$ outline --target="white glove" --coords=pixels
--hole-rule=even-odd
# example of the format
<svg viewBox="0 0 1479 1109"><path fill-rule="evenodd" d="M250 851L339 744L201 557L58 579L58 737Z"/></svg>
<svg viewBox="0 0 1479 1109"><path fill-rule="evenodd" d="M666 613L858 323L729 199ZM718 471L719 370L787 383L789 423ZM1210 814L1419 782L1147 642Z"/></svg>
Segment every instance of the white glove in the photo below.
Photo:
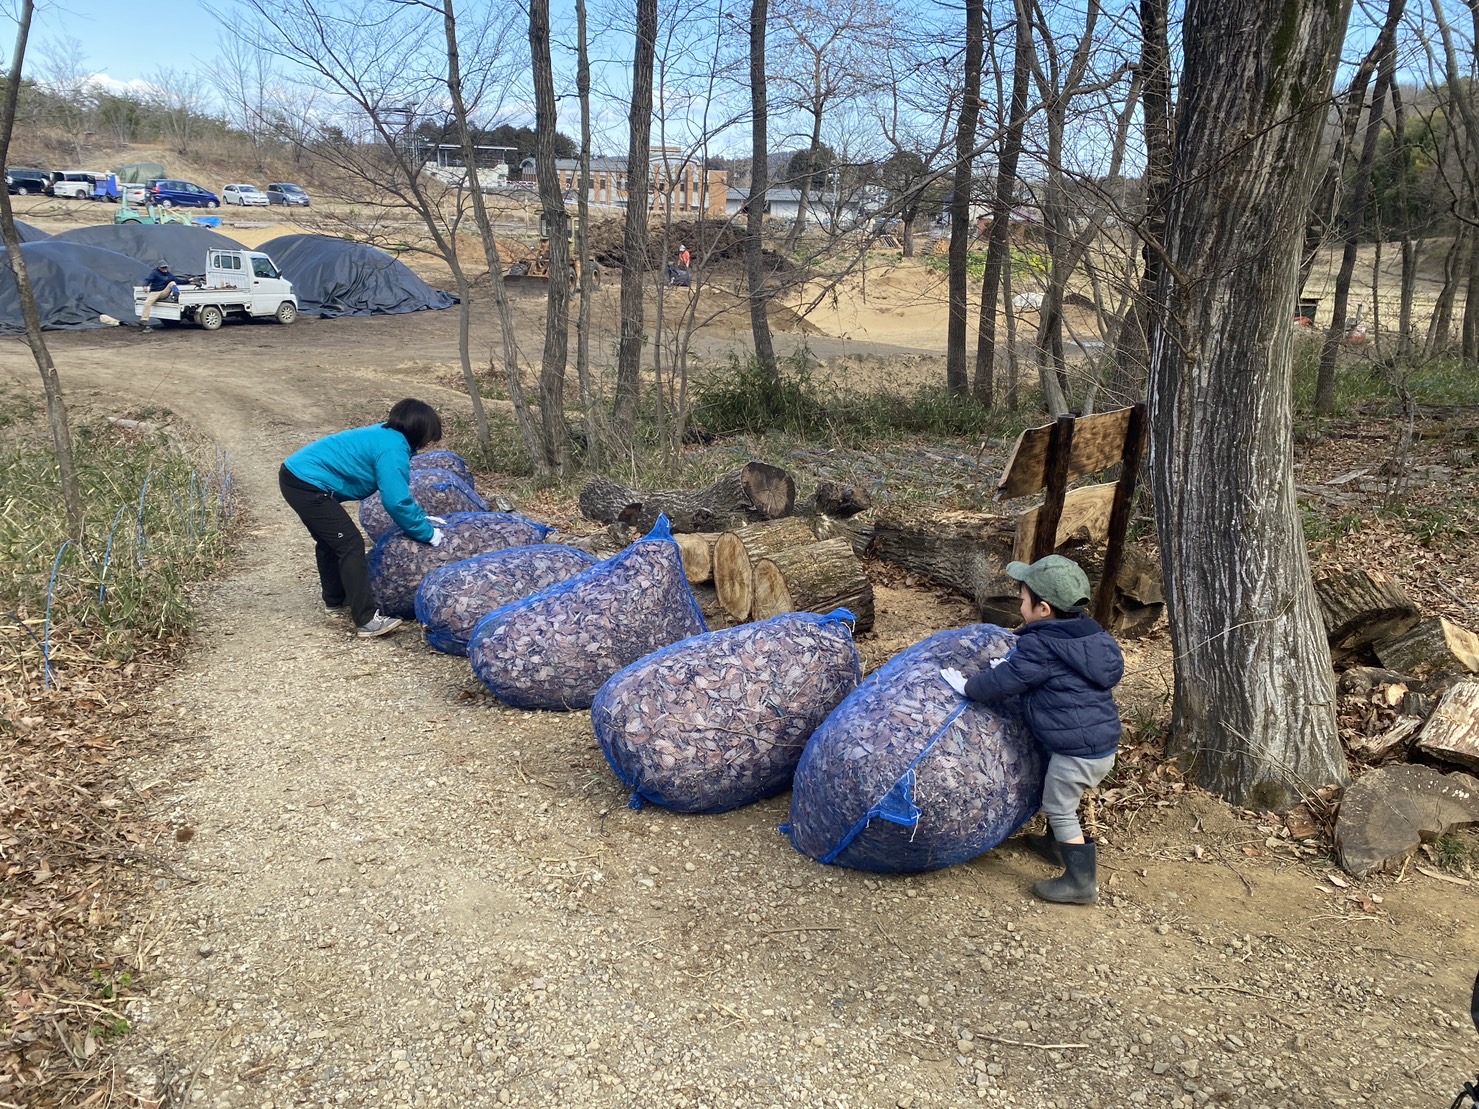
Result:
<svg viewBox="0 0 1479 1109"><path fill-rule="evenodd" d="M993 669L1000 665L1007 660L1003 657L990 660L990 667Z"/></svg>
<svg viewBox="0 0 1479 1109"><path fill-rule="evenodd" d="M427 520L436 527L443 527L446 523L445 519L439 516L427 515Z"/></svg>
<svg viewBox="0 0 1479 1109"><path fill-rule="evenodd" d="M953 669L943 669L940 673L942 678L958 695L965 696L966 679L960 671Z"/></svg>
<svg viewBox="0 0 1479 1109"><path fill-rule="evenodd" d="M432 536L429 541L429 546L438 547L442 544L444 537L443 529L434 527Z"/></svg>

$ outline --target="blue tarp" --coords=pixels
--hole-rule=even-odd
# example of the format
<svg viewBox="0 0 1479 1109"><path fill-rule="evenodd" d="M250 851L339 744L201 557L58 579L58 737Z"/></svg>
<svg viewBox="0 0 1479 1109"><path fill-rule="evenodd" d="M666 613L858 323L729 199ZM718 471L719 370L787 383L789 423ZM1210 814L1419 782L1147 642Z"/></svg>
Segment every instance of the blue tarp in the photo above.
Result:
<svg viewBox="0 0 1479 1109"><path fill-rule="evenodd" d="M102 326L99 316L104 313L126 322L135 320L133 286L144 283L149 267L123 254L56 238L21 245L22 254L37 303L44 330L75 330ZM13 274L8 265L0 268L0 334L23 333L25 327Z"/></svg>
<svg viewBox="0 0 1479 1109"><path fill-rule="evenodd" d="M394 257L372 246L327 236L298 234L277 237L259 248L270 256L288 279L292 281L302 313L329 318L351 315L398 314L447 308L457 303L457 298L430 286Z"/></svg>
<svg viewBox="0 0 1479 1109"><path fill-rule="evenodd" d="M205 274L207 252L211 249L245 250L241 243L207 228L180 224L151 225L130 223L119 225L98 225L75 228L55 236L54 240L81 244L124 254L151 268L162 259L168 262L173 272L180 277Z"/></svg>

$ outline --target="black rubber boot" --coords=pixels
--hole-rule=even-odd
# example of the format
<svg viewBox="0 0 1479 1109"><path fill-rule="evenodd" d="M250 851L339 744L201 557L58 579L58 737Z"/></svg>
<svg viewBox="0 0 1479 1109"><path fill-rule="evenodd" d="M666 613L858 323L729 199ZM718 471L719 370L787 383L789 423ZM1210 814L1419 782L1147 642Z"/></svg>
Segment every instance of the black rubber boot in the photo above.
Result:
<svg viewBox="0 0 1479 1109"><path fill-rule="evenodd" d="M1024 842L1031 852L1051 864L1060 867L1066 866L1050 825L1046 834L1028 834L1023 837Z"/></svg>
<svg viewBox="0 0 1479 1109"><path fill-rule="evenodd" d="M1035 895L1045 901L1068 904L1095 904L1098 899L1096 852L1096 844L1092 841L1081 844L1058 844L1064 860L1065 873L1056 878L1037 882L1032 887Z"/></svg>

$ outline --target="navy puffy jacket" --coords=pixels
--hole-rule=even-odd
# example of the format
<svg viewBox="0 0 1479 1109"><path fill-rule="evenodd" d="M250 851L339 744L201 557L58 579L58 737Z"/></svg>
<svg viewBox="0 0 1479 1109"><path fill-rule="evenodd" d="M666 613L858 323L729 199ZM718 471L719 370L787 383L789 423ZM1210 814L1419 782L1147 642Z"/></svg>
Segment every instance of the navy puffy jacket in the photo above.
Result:
<svg viewBox="0 0 1479 1109"><path fill-rule="evenodd" d="M966 683L966 697L983 702L1002 701L1018 695L1027 724L1038 742L1049 752L1085 758L1100 758L1115 752L1122 730L1118 710L1110 691L1124 676L1123 654L1114 639L1091 617L1081 614L1073 618L1036 621L1021 628L1017 645L997 667L979 672Z"/></svg>

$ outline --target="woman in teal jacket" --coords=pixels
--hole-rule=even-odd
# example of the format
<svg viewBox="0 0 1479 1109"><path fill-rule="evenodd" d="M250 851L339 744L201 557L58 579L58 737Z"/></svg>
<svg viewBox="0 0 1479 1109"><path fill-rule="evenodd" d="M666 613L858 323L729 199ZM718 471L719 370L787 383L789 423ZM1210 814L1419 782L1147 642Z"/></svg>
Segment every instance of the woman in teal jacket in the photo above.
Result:
<svg viewBox="0 0 1479 1109"><path fill-rule="evenodd" d="M339 502L361 500L378 491L389 515L406 534L420 542L439 545L443 534L415 501L410 488L410 458L417 451L441 439L442 429L438 413L423 401L407 398L395 403L384 423L344 431L322 438L288 457L280 468L279 483L284 500L296 512L315 541L315 553L324 604L331 610L349 610L359 637L376 637L395 630L403 621L378 613L370 584L363 536Z"/></svg>

